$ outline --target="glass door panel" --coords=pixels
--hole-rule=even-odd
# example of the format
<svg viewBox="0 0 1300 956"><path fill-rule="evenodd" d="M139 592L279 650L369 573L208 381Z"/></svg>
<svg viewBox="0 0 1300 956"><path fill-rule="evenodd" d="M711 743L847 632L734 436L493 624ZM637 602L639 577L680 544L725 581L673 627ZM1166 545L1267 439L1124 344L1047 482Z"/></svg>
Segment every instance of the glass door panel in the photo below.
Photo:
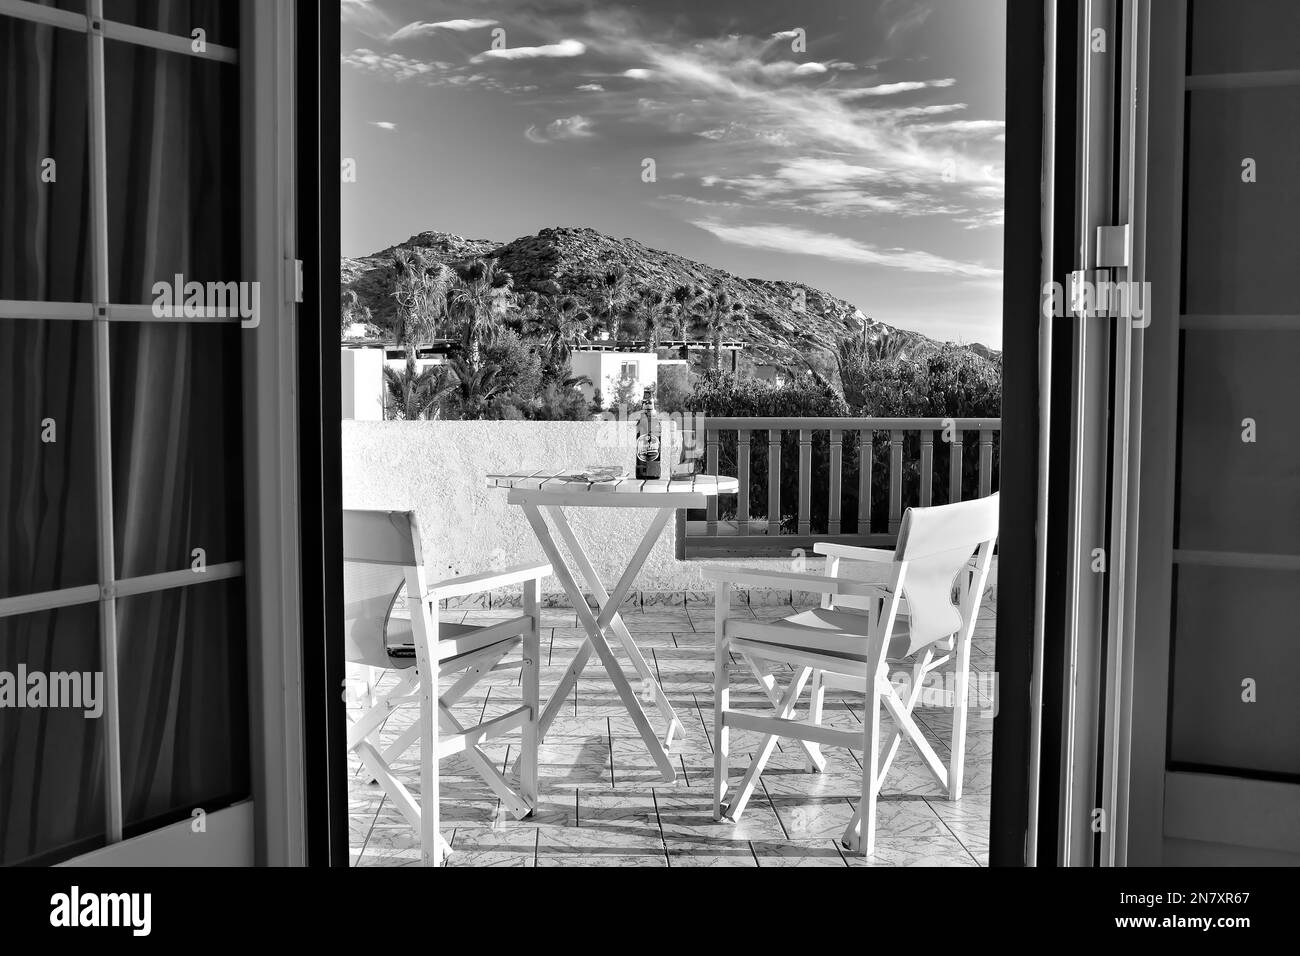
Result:
<svg viewBox="0 0 1300 956"><path fill-rule="evenodd" d="M0 598L97 584L97 515L94 479L95 475L91 324L87 322L47 320L0 319L0 442L7 459L0 478Z"/></svg>
<svg viewBox="0 0 1300 956"><path fill-rule="evenodd" d="M110 328L110 347L115 558L120 579L242 560L243 554L243 477L240 326L230 323L120 323Z"/></svg>
<svg viewBox="0 0 1300 956"><path fill-rule="evenodd" d="M0 107L3 111L5 132L0 138L0 300L91 302L91 286L86 44L85 35L0 15Z"/></svg>
<svg viewBox="0 0 1300 956"><path fill-rule="evenodd" d="M0 712L0 865L58 860L103 845L106 841L103 759L105 722L103 712L103 671L96 603L0 618L0 682L23 680L24 688L10 684L10 693L22 692L30 705L37 688L31 675L70 675L56 682L60 695L75 689L81 699L47 697L43 706L19 706L11 699ZM7 693L4 683L0 683L0 695Z"/></svg>
<svg viewBox="0 0 1300 956"><path fill-rule="evenodd" d="M241 277L239 97L238 72L228 63L106 40L107 156L109 230L117 239L109 248L110 302L145 305L154 302L154 282L172 284L176 275L201 283L234 281Z"/></svg>
<svg viewBox="0 0 1300 956"><path fill-rule="evenodd" d="M189 816L193 808L212 810L225 806L249 792L249 749L243 581L235 578L120 599L117 604L118 660L121 685L122 766L125 836Z"/></svg>

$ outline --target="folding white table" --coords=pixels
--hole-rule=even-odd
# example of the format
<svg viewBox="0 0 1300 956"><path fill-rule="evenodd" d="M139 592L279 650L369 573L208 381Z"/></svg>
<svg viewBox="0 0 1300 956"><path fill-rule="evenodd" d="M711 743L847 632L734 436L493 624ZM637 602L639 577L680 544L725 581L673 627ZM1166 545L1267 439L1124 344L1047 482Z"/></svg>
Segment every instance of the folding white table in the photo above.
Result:
<svg viewBox="0 0 1300 956"><path fill-rule="evenodd" d="M510 475L487 475L487 486L508 489L508 502L520 505L588 635L544 709L539 721L538 740L542 740L595 650L666 783L675 780L675 771L668 753L674 734L685 730L618 611L657 540L678 508L705 508L710 497L739 492L738 479L701 475L672 479L644 479L624 478L601 482L578 481L573 474L546 472L518 472ZM650 508L658 510L613 590L607 592L565 515L565 507ZM637 696L605 637L606 628L613 633L630 659L648 698L652 694L658 710L668 725L663 741L658 738ZM545 509L573 559L574 569L570 570L542 513ZM597 606L593 614L574 572L583 578Z"/></svg>

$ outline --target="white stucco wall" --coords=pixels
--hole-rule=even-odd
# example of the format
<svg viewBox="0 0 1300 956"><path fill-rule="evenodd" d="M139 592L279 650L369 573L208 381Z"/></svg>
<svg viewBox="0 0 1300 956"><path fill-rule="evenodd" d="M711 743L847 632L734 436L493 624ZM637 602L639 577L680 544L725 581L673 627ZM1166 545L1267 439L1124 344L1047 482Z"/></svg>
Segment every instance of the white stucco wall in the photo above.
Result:
<svg viewBox="0 0 1300 956"><path fill-rule="evenodd" d="M343 419L372 420L383 420L383 373L384 352L379 349L357 348L341 348L341 381L342 415Z"/></svg>
<svg viewBox="0 0 1300 956"><path fill-rule="evenodd" d="M507 504L507 491L485 487L486 473L538 469L581 469L589 465L624 465L631 474L635 463L635 422L491 422L470 421L342 422L344 508L414 510L422 526L428 566L442 576L486 570L494 560L508 564L544 556L520 508ZM570 520L604 583L610 587L617 579L653 515L653 509L569 509ZM704 587L697 570L675 558L675 527L671 522L645 565L638 588L669 590ZM545 592L563 590L554 577L544 584Z"/></svg>

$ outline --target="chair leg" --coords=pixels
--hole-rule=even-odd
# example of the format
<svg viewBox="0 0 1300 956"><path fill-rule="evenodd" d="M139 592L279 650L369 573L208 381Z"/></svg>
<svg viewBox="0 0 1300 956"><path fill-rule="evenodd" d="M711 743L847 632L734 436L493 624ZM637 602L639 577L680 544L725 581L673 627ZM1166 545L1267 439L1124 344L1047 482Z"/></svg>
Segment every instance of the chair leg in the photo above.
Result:
<svg viewBox="0 0 1300 956"><path fill-rule="evenodd" d="M441 866L444 858L444 844L440 836L439 791L439 749L440 737L434 715L436 705L434 699L437 692L436 676L431 674L429 679L422 679L419 720L421 725L421 797L420 806L422 861L423 865L435 867Z"/></svg>
<svg viewBox="0 0 1300 956"><path fill-rule="evenodd" d="M865 702L863 764L861 799L859 806L860 824L854 847L860 853L871 855L875 849L875 827L876 809L879 781L881 749L880 744L880 713L881 705L877 683L880 677L878 671L871 679L871 688Z"/></svg>
<svg viewBox="0 0 1300 956"><path fill-rule="evenodd" d="M947 795L949 800L955 801L961 799L962 791L968 705L970 653L970 638L960 640L957 650L955 670L954 702L950 746Z"/></svg>
<svg viewBox="0 0 1300 956"><path fill-rule="evenodd" d="M534 811L538 805L538 732L540 713L539 673L540 667L540 613L538 597L539 582L535 579L524 583L524 605L530 620L530 632L523 640L523 652L522 687L524 704L530 708L529 719L522 729L522 752L519 764L519 780L521 795Z"/></svg>
<svg viewBox="0 0 1300 956"><path fill-rule="evenodd" d="M729 609L730 596L728 584L719 581L715 590L715 635L714 734L713 747L714 751L713 814L714 821L721 821L723 813L723 799L727 790L729 767L729 729L726 722L729 705L729 660L728 643L725 637L725 623Z"/></svg>
<svg viewBox="0 0 1300 956"><path fill-rule="evenodd" d="M809 722L818 727L821 723L823 714L824 694L823 670L813 670L810 688ZM818 760L821 756L820 745L810 741L806 745L806 752L805 761L809 772L818 772L824 769L824 760L819 764Z"/></svg>

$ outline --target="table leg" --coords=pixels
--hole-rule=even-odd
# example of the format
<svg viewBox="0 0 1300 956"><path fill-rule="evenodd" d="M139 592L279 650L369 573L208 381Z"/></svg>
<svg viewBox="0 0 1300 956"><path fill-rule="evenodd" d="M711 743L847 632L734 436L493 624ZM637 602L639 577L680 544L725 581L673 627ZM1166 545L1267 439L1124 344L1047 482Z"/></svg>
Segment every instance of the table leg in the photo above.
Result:
<svg viewBox="0 0 1300 956"><path fill-rule="evenodd" d="M548 510L587 585L602 609L597 625L608 625L615 633L641 679L654 693L656 705L667 723L665 746L670 746L675 732L684 733L684 727L622 618L620 610L622 602L668 522L675 516L675 509L660 509L624 573L617 584L612 595L606 591L585 551L573 532L560 506L550 506Z"/></svg>
<svg viewBox="0 0 1300 956"><path fill-rule="evenodd" d="M667 782L674 782L676 774L666 750L659 740L626 676L609 646L577 583L565 562L545 520L536 505L522 504L524 512L552 566L552 571L561 582L574 605L578 618L588 633L588 642L595 650L653 759Z"/></svg>

